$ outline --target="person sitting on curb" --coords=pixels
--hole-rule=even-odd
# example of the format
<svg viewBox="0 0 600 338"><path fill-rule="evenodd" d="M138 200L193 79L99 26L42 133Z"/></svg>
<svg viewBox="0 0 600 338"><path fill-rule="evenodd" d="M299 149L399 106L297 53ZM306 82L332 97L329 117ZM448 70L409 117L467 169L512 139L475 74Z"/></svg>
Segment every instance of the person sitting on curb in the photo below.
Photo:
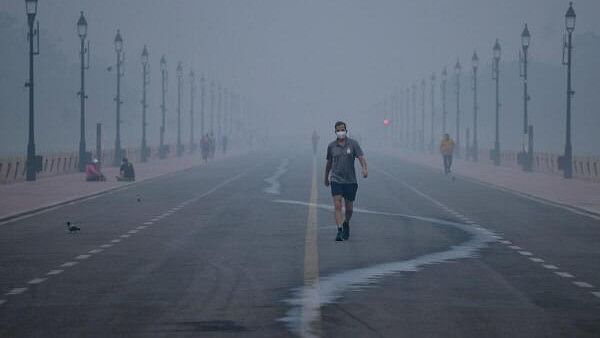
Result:
<svg viewBox="0 0 600 338"><path fill-rule="evenodd" d="M101 173L98 159L93 159L92 162L88 163L85 168L86 181L104 181L106 180L105 176Z"/></svg>
<svg viewBox="0 0 600 338"><path fill-rule="evenodd" d="M120 176L117 176L117 181L135 181L135 173L133 165L131 162L129 162L127 158L123 158L122 163L120 167Z"/></svg>

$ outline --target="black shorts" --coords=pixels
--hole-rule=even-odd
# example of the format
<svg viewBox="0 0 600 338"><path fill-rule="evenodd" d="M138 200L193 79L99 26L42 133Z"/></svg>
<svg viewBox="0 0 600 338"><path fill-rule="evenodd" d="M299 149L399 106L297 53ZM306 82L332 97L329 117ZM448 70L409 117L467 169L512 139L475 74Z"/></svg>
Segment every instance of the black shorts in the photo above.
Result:
<svg viewBox="0 0 600 338"><path fill-rule="evenodd" d="M357 183L344 183L330 182L332 196L337 196L341 195L346 201L354 201L357 193L358 185Z"/></svg>

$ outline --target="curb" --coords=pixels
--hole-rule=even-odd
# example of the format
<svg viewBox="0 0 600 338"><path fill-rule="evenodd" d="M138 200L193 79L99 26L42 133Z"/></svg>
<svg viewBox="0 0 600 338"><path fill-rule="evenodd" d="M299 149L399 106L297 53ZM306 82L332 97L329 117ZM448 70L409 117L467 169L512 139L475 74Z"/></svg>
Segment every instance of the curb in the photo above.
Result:
<svg viewBox="0 0 600 338"><path fill-rule="evenodd" d="M580 207L560 202L553 201L548 199L502 186L475 178L460 174L454 173L455 177L473 183L478 184L501 191L539 202L561 208L585 216L598 220L600 220L600 212L590 210ZM426 168L432 171L436 171L435 167L419 162L412 161L401 157L396 157L401 160Z"/></svg>

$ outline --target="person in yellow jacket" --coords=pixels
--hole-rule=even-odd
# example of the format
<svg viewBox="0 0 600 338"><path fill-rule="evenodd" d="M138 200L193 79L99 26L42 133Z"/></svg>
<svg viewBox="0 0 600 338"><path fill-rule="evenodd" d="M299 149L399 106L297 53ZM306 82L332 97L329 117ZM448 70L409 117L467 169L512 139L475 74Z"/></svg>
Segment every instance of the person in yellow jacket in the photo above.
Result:
<svg viewBox="0 0 600 338"><path fill-rule="evenodd" d="M444 170L445 174L450 173L452 164L452 158L455 146L455 142L450 138L449 134L445 133L442 141L440 145L440 151L443 157Z"/></svg>

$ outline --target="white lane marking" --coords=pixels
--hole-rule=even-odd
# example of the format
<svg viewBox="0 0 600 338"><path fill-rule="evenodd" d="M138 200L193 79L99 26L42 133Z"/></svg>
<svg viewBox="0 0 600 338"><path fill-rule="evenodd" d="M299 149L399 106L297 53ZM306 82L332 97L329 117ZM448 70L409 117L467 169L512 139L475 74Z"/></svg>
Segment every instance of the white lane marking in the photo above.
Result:
<svg viewBox="0 0 600 338"><path fill-rule="evenodd" d="M549 264L543 264L543 267L547 269L553 270L557 270L558 268L557 266Z"/></svg>
<svg viewBox="0 0 600 338"><path fill-rule="evenodd" d="M518 253L524 256L533 256L533 253L532 253L528 251L518 251Z"/></svg>
<svg viewBox="0 0 600 338"><path fill-rule="evenodd" d="M39 284L47 280L47 278L35 278L31 280L26 283L32 285L36 284Z"/></svg>
<svg viewBox="0 0 600 338"><path fill-rule="evenodd" d="M530 257L529 259L534 262L539 263L545 262L544 261L544 260L540 258L534 257Z"/></svg>
<svg viewBox="0 0 600 338"><path fill-rule="evenodd" d="M128 234L124 234L119 237L123 238L127 238L131 236Z"/></svg>
<svg viewBox="0 0 600 338"><path fill-rule="evenodd" d="M119 239L115 239L110 241L113 243L118 243L122 241Z"/></svg>
<svg viewBox="0 0 600 338"><path fill-rule="evenodd" d="M468 258L475 257L480 250L496 240L495 233L482 228L475 228L464 224L426 217L403 214L373 211L355 208L355 212L361 213L383 215L422 220L440 226L448 225L456 227L471 235L470 239L457 245L451 246L448 250L430 253L408 260L380 264L368 267L350 270L319 278L317 285L306 285L294 290L292 298L285 301L291 307L279 321L285 322L290 330L302 337L315 337L311 329L313 323L318 319L321 307L335 302L342 297L344 292L357 291L370 286L386 276L403 272L415 272L428 265ZM332 206L305 202L285 200L275 200L276 203L284 203L316 207L327 210L333 210ZM431 197L395 177L390 176L419 195L435 204L440 203Z"/></svg>
<svg viewBox="0 0 600 338"><path fill-rule="evenodd" d="M520 246L512 245L508 247L514 250L522 250L522 248Z"/></svg>
<svg viewBox="0 0 600 338"><path fill-rule="evenodd" d="M5 295L17 295L22 293L28 290L28 288L27 287L23 287L21 288L15 288L6 293Z"/></svg>
<svg viewBox="0 0 600 338"><path fill-rule="evenodd" d="M511 241L507 240L501 240L500 243L508 245L511 245L512 243Z"/></svg>
<svg viewBox="0 0 600 338"><path fill-rule="evenodd" d="M150 222L156 222L160 220L162 218L158 217L156 217L152 219L151 218Z"/></svg>
<svg viewBox="0 0 600 338"><path fill-rule="evenodd" d="M104 244L99 247L103 248L107 248L112 247L112 244Z"/></svg>
<svg viewBox="0 0 600 338"><path fill-rule="evenodd" d="M53 276L51 275L57 275L63 272L65 270L59 269L55 269L50 271L45 275Z"/></svg>
<svg viewBox="0 0 600 338"><path fill-rule="evenodd" d="M134 229L127 232L130 234L134 234L138 232L139 230Z"/></svg>
<svg viewBox="0 0 600 338"><path fill-rule="evenodd" d="M287 167L289 163L289 159L282 159L282 162L271 177L265 179L263 180L271 186L263 189L264 192L269 194L280 195L280 191L281 185L279 181L280 177L287 171Z"/></svg>
<svg viewBox="0 0 600 338"><path fill-rule="evenodd" d="M145 222L142 224L147 225L152 225L153 223L153 221L148 221L150 222Z"/></svg>
<svg viewBox="0 0 600 338"><path fill-rule="evenodd" d="M135 228L138 230L142 230L147 228L147 226L139 226Z"/></svg>
<svg viewBox="0 0 600 338"><path fill-rule="evenodd" d="M87 253L91 254L95 254L99 253L103 251L103 249L95 249L91 250Z"/></svg>
<svg viewBox="0 0 600 338"><path fill-rule="evenodd" d="M590 293L594 294L593 295L599 298L600 298L600 292L599 291L595 291Z"/></svg>
<svg viewBox="0 0 600 338"><path fill-rule="evenodd" d="M594 286L586 282L578 281L574 281L573 284L575 284L577 286L584 288L593 288Z"/></svg>
<svg viewBox="0 0 600 338"><path fill-rule="evenodd" d="M4 305L2 304L6 303L6 300L0 299L0 305Z"/></svg>
<svg viewBox="0 0 600 338"><path fill-rule="evenodd" d="M78 262L72 261L68 262L67 262L61 265L61 267L71 267L77 264L78 264Z"/></svg>
<svg viewBox="0 0 600 338"><path fill-rule="evenodd" d="M564 278L573 278L575 277L571 274L567 272L553 272L557 275Z"/></svg>
<svg viewBox="0 0 600 338"><path fill-rule="evenodd" d="M86 259L92 256L88 254L83 254L81 255L80 255L76 257L75 258L75 259L82 260Z"/></svg>

